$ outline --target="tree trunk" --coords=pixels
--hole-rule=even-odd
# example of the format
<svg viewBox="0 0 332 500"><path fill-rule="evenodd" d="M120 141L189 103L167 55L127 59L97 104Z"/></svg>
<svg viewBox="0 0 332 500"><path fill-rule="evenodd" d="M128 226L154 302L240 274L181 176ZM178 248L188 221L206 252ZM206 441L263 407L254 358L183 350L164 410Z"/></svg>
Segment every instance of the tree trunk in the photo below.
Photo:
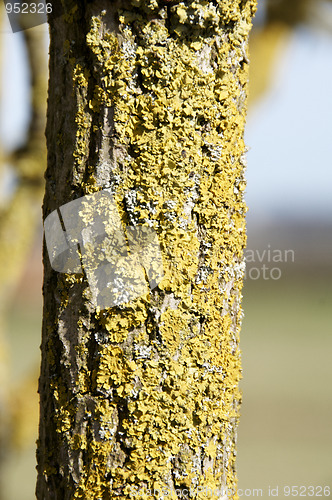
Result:
<svg viewBox="0 0 332 500"><path fill-rule="evenodd" d="M56 268L52 251L44 249L44 309L41 374L39 388L41 402L37 494L37 499L65 499L155 498L168 494L170 498L209 498L209 489L215 496L224 490L226 498L236 498L236 433L241 395L238 386L241 375L239 336L242 313L240 305L244 271L243 252L246 243L244 190L245 147L243 139L248 72L247 41L255 0L169 2L132 0L113 2L98 0L77 6L63 16L50 20L50 73L47 134L48 160L43 214L55 223L48 227L56 246L56 219L58 213L67 238L78 244L77 257L85 273L64 261ZM146 265L143 280L151 286L149 294L143 287L136 297L128 292L137 278L123 289L129 300L99 301L93 285L93 250L78 233L87 229L107 197L117 210L104 213L120 226L130 252L132 229L146 228L157 238L150 264L160 279L153 287ZM113 235L109 219L103 222L107 236ZM105 252L105 243L98 245L98 249ZM161 251L162 271L157 257ZM129 268L136 268L129 259Z"/></svg>

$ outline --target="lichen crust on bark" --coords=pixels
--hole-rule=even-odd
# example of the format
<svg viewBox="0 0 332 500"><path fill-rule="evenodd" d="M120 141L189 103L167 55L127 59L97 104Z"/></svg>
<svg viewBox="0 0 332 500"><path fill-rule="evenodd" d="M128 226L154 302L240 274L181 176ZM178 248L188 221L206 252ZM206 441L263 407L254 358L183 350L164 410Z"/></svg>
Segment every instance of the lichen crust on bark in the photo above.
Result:
<svg viewBox="0 0 332 500"><path fill-rule="evenodd" d="M247 40L255 5L254 0L167 2L133 0L114 2L99 0L73 10L63 17L51 20L50 79L47 136L48 156L44 217L70 201L107 188L111 192L124 227L147 225L157 233L163 260L163 278L155 289L131 302L102 310L93 306L87 281L82 274L61 274L52 270L45 250L44 312L40 390L41 402L37 495L39 499L159 498L157 491L168 493L167 498L182 498L184 489L190 491L188 498L206 499L206 488L215 492L225 490L225 497L236 499L236 429L239 416L241 367L239 337L242 316L241 299L244 271L243 249L246 243L244 189L245 150L244 133L248 72Z"/></svg>

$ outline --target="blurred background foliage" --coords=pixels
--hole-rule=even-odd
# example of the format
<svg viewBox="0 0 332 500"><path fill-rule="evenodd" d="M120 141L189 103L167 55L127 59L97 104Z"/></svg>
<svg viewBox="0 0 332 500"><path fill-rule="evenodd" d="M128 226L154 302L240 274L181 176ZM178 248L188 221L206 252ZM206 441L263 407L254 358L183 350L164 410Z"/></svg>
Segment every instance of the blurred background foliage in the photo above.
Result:
<svg viewBox="0 0 332 500"><path fill-rule="evenodd" d="M251 64L247 142L251 149L248 155L248 239L247 270L243 304L245 312L242 335L244 377L242 384L244 396L238 446L238 465L239 487L252 492L254 488L262 489L264 499L268 497L268 487L279 487L278 497L284 498L283 487L289 485L332 485L332 394L331 333L332 265L332 171L327 136L331 137L332 93L327 91L332 81L332 20L332 2L317 0L258 0L258 10L250 42ZM41 257L42 237L41 208L46 157L44 132L46 109L48 27L40 26L13 34L2 8L0 33L1 97L0 188L0 500L31 500L35 495L35 442L37 437L38 411L37 385L42 306L42 270ZM293 250L294 259L285 258L284 250ZM310 150L306 133L313 144Z"/></svg>

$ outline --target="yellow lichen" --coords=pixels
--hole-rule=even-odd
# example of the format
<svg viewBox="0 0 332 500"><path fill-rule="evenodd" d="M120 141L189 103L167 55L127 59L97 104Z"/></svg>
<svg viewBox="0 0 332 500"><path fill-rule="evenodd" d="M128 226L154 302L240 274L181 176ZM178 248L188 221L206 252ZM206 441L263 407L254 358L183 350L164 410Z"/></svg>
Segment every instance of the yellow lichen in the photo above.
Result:
<svg viewBox="0 0 332 500"><path fill-rule="evenodd" d="M92 17L86 42L93 64L89 70L82 63L74 65L73 74L77 98L75 160L75 170L86 168L90 175L84 179L83 190L87 193L106 187L98 177L97 169L87 165L88 145L91 124L103 126L102 110L112 108L113 135L116 139L107 187L112 189L123 225L148 224L157 231L164 260L164 277L156 291L122 306L95 312L94 316L105 339L99 346L90 383L82 368L78 380L78 393L93 392L95 405L93 417L104 433L83 442L90 460L83 467L78 487L72 498L113 498L112 491L122 498L134 498L131 487L168 489L172 499L171 487L191 486L196 492L192 498L204 498L203 487L236 490L234 429L239 415L241 365L238 338L241 319L240 301L243 276L243 249L246 243L243 162L247 69L246 43L254 6L254 1L194 2L159 9L157 2L143 3L137 0L132 10L120 12L119 33L108 32L102 15ZM54 389L57 421L63 432L68 430L75 411L61 393L58 384ZM120 419L127 455L119 448ZM77 450L79 437L74 433L68 444ZM165 19L167 10L171 16L169 27ZM151 498L141 490L141 498ZM172 477L175 462L177 475Z"/></svg>

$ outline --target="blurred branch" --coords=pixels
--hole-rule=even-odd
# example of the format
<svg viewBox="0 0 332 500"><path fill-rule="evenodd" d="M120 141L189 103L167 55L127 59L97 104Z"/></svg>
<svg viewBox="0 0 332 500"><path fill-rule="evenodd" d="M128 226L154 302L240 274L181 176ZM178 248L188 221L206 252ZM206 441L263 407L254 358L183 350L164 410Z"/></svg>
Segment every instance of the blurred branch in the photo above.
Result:
<svg viewBox="0 0 332 500"><path fill-rule="evenodd" d="M290 36L291 32L290 28L282 23L276 22L261 29L252 32L250 40L250 57L251 63L250 67L249 90L248 104L250 106L260 98L270 87L273 79L275 63L278 55L285 48Z"/></svg>
<svg viewBox="0 0 332 500"><path fill-rule="evenodd" d="M252 31L250 41L250 47L251 61L249 87L249 105L264 95L271 85L273 77L273 71L277 57L286 47L289 39L296 26L303 23L319 26L319 27L332 33L332 0L266 0L262 5L265 11L265 21L263 27L258 27Z"/></svg>
<svg viewBox="0 0 332 500"><path fill-rule="evenodd" d="M7 431L9 423L8 400L8 352L4 334L4 314L2 297L0 294L0 472L2 468L2 464L6 457L6 452L8 441L8 431ZM3 180L4 172L3 151L0 143L0 183ZM0 10L0 26L3 26L4 8L3 4L1 1ZM0 500L2 499L3 495L2 481L3 479L1 473L0 475ZM0 44L0 66L2 69L3 59L3 55L2 44ZM0 95L2 94L2 88L0 85ZM3 41L0 37L0 43ZM0 245L1 243L1 234L0 236Z"/></svg>
<svg viewBox="0 0 332 500"><path fill-rule="evenodd" d="M11 300L13 292L22 273L28 255L36 234L36 229L40 226L42 197L44 189L43 173L46 167L46 142L44 134L46 119L47 76L47 53L45 35L44 31L37 27L22 32L27 50L30 73L31 103L31 115L26 143L21 147L5 157L2 153L0 159L0 170L6 164L15 170L17 178L17 184L14 192L8 203L0 208L0 373L2 393L0 393L0 447L3 451L9 448L8 435L16 436L15 440L22 434L9 426L21 421L18 413L23 412L26 405L18 406L8 401L9 379L2 353L1 337L4 338L6 311ZM36 401L36 386L34 377L34 383L25 384L24 393L28 400ZM16 395L15 400L20 401L22 396ZM33 420L37 422L36 416L31 412ZM26 427L34 429L34 425ZM35 438L34 432L31 438ZM1 13L5 12L2 7Z"/></svg>
<svg viewBox="0 0 332 500"><path fill-rule="evenodd" d="M24 145L9 156L7 160L15 169L18 179L18 185L7 207L3 208L0 213L0 299L8 297L8 292L14 285L21 273L30 246L35 234L36 228L39 224L39 217L43 191L43 175L46 165L46 144L44 134L46 119L47 69L46 47L44 33L39 29L33 28L23 32L28 55L31 78L31 107L32 111L27 140Z"/></svg>
<svg viewBox="0 0 332 500"><path fill-rule="evenodd" d="M31 445L31 438L36 438L38 429L39 400L37 391L38 385L39 367L36 366L31 372L19 385L14 387L11 393L10 404L11 426L11 442L14 448L20 450Z"/></svg>
<svg viewBox="0 0 332 500"><path fill-rule="evenodd" d="M43 183L43 176L46 166L46 150L44 133L46 124L46 108L47 86L47 67L46 46L44 33L39 27L23 31L24 38L27 50L31 77L31 108L32 112L26 144L14 152L8 160L12 163L18 174L22 179L39 185Z"/></svg>
<svg viewBox="0 0 332 500"><path fill-rule="evenodd" d="M316 7L320 2L320 0L266 0L266 14L267 24L281 23L285 24L290 27L294 27L295 25L308 20L308 10L310 4L315 4Z"/></svg>

